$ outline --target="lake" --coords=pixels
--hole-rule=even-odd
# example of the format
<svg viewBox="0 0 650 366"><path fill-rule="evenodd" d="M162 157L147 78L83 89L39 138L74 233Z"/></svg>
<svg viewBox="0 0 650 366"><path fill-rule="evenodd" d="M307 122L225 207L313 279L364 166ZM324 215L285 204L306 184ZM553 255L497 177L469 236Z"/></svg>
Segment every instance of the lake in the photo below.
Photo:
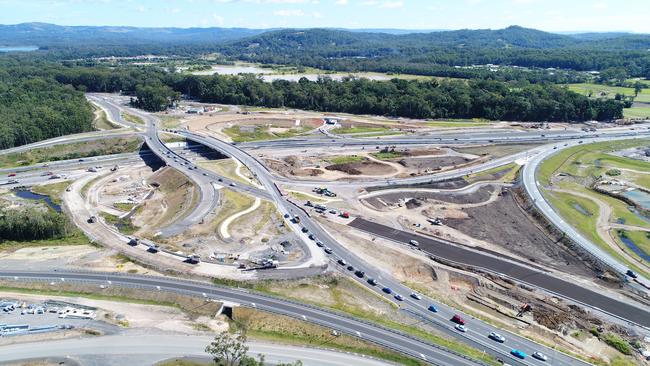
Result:
<svg viewBox="0 0 650 366"><path fill-rule="evenodd" d="M38 46L0 46L0 52L29 52L38 50Z"/></svg>

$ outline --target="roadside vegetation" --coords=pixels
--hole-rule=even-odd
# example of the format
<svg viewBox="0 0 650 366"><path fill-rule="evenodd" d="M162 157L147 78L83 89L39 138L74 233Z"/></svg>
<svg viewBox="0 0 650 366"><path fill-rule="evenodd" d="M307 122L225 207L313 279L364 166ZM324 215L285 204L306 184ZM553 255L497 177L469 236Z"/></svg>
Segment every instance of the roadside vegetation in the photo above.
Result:
<svg viewBox="0 0 650 366"><path fill-rule="evenodd" d="M126 112L122 112L121 115L123 119L129 122L136 124L144 125L144 120L140 117Z"/></svg>
<svg viewBox="0 0 650 366"><path fill-rule="evenodd" d="M394 319L400 317L393 303L374 293L369 291L362 286L347 278L335 276L321 276L316 278L293 281L267 281L247 282L227 280L214 280L216 284L247 288L271 295L307 303L327 308L357 317L389 328L394 329L485 362L491 365L498 365L495 359L474 348L462 343L437 334L416 325L409 325Z"/></svg>
<svg viewBox="0 0 650 366"><path fill-rule="evenodd" d="M269 140L295 137L308 131L311 129L304 127L296 127L285 129L282 131L272 131L268 126L253 126L249 130L248 126L243 129L239 126L235 125L235 126L224 128L223 132L230 137L235 142L245 142L265 140Z"/></svg>
<svg viewBox="0 0 650 366"><path fill-rule="evenodd" d="M138 151L143 142L137 137L116 137L114 138L109 138L65 144L61 144L48 147L38 148L23 152L0 155L0 167L7 167L24 166L55 161L75 159L96 156L118 154Z"/></svg>
<svg viewBox="0 0 650 366"><path fill-rule="evenodd" d="M94 118L92 124L93 128L97 130L109 130L116 129L120 127L109 120L105 111L101 108L94 104L91 104L94 110Z"/></svg>

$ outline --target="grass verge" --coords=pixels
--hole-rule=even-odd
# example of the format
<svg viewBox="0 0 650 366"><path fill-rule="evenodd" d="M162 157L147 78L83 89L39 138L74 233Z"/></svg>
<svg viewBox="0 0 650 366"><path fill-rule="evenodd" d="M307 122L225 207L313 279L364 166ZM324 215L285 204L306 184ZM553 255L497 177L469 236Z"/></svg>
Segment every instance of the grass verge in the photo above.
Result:
<svg viewBox="0 0 650 366"><path fill-rule="evenodd" d="M143 119L140 117L129 113L123 112L122 111L121 115L123 119L131 123L143 125L145 124Z"/></svg>

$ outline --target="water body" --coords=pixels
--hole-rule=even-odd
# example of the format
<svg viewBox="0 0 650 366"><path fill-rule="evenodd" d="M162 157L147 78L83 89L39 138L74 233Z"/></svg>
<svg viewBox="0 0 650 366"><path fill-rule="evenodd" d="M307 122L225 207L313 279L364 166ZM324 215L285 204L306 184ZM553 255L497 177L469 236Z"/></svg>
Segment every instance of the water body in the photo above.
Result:
<svg viewBox="0 0 650 366"><path fill-rule="evenodd" d="M639 206L646 210L650 210L650 194L646 192L636 189L633 190L630 190L623 193L623 197L624 196L639 204Z"/></svg>
<svg viewBox="0 0 650 366"><path fill-rule="evenodd" d="M635 242L628 237L622 234L624 233L620 232L619 232L618 236L625 245L633 252L641 258L646 261L650 262L650 254L646 253L635 244Z"/></svg>
<svg viewBox="0 0 650 366"><path fill-rule="evenodd" d="M586 216L592 216L592 215L588 210L578 203L577 202L573 202L575 203L572 203L572 207L582 214Z"/></svg>
<svg viewBox="0 0 650 366"><path fill-rule="evenodd" d="M24 190L19 190L15 192L15 195L21 198L26 199L39 201L43 201L51 208L57 212L61 212L61 206L53 202L49 196L37 194L30 191Z"/></svg>
<svg viewBox="0 0 650 366"><path fill-rule="evenodd" d="M38 50L38 46L0 46L0 52L29 52Z"/></svg>

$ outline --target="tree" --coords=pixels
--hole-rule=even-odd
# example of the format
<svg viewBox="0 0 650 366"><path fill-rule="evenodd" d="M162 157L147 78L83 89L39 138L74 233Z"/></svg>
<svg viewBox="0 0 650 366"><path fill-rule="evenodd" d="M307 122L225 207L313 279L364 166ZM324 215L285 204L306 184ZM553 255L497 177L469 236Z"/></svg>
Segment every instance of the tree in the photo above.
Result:
<svg viewBox="0 0 650 366"><path fill-rule="evenodd" d="M213 341L206 347L205 352L211 355L213 358L214 363L220 366L238 366L242 361L248 359L247 353L249 349L245 344L247 338L244 333L241 333L235 337L226 331L224 331L216 335Z"/></svg>
<svg viewBox="0 0 650 366"><path fill-rule="evenodd" d="M639 96L638 95L642 90L644 86L640 81L636 81L634 85L634 86L635 97Z"/></svg>

